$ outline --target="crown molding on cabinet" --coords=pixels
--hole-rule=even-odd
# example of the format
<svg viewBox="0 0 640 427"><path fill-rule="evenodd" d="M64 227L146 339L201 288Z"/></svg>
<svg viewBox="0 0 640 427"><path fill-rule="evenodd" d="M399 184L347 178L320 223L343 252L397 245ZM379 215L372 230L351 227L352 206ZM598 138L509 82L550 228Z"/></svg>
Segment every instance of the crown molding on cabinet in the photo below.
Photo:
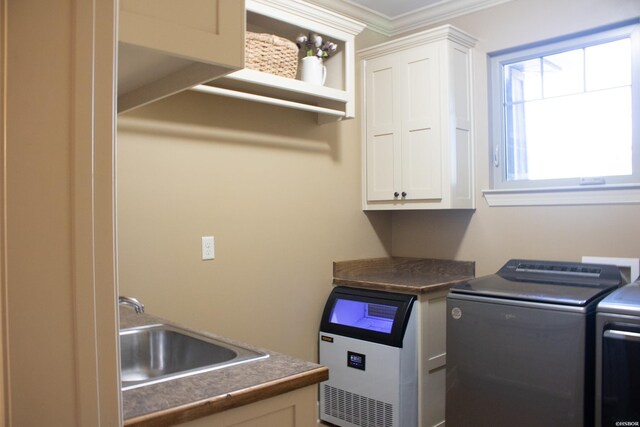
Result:
<svg viewBox="0 0 640 427"><path fill-rule="evenodd" d="M289 0L246 0L246 9L252 11L262 13L266 10L272 11L275 10L288 14L292 14L307 19L312 20L324 26L352 34L358 34L364 29L366 25L351 17L341 15L339 10L335 9L338 13L323 8L321 3L315 2L319 4L293 2Z"/></svg>
<svg viewBox="0 0 640 427"><path fill-rule="evenodd" d="M450 40L468 48L472 48L478 40L473 36L451 25L447 24L442 26L402 37L364 49L358 51L359 57L369 59L390 54L399 50L405 49L430 43L440 40Z"/></svg>
<svg viewBox="0 0 640 427"><path fill-rule="evenodd" d="M407 32L412 31L452 18L477 11L511 1L512 0L447 0L419 9L415 11L394 17L387 16L343 0L307 0L351 17L367 24L367 28L389 37L393 37Z"/></svg>

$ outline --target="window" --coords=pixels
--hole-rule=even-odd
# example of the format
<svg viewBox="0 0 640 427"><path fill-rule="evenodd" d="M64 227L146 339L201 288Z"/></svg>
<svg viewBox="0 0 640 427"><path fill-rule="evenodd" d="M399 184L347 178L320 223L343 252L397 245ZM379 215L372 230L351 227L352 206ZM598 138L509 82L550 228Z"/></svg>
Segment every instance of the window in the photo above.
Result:
<svg viewBox="0 0 640 427"><path fill-rule="evenodd" d="M640 184L640 47L639 26L637 22L626 24L496 53L489 55L490 76L491 140L493 151L493 187L498 190L560 188L620 188L620 185Z"/></svg>

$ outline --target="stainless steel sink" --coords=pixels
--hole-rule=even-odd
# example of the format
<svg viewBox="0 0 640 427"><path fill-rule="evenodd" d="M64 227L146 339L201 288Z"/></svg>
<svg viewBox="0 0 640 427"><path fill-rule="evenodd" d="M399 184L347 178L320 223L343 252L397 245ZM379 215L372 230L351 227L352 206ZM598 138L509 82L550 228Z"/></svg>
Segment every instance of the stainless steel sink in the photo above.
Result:
<svg viewBox="0 0 640 427"><path fill-rule="evenodd" d="M255 351L218 340L180 328L163 324L152 325L120 330L121 378L123 391L143 386L191 375L197 374L238 364L267 358L268 354Z"/></svg>

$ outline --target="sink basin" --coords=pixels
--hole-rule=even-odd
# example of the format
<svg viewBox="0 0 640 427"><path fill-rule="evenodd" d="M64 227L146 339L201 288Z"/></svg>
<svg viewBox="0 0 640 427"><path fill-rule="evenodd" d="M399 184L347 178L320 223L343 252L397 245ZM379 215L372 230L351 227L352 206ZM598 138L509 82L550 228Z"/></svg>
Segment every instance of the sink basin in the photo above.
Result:
<svg viewBox="0 0 640 427"><path fill-rule="evenodd" d="M248 362L267 358L268 354L259 352L218 340L174 326L162 324L151 325L120 330L121 369L122 391L148 385Z"/></svg>

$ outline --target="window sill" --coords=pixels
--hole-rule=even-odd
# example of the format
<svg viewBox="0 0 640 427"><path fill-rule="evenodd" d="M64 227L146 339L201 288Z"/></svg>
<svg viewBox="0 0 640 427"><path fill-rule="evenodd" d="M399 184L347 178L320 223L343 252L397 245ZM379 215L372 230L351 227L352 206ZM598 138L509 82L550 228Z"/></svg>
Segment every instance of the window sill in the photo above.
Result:
<svg viewBox="0 0 640 427"><path fill-rule="evenodd" d="M640 184L621 184L619 185L607 185L534 189L502 189L482 190L483 194L489 206L545 206L618 204L640 204Z"/></svg>

